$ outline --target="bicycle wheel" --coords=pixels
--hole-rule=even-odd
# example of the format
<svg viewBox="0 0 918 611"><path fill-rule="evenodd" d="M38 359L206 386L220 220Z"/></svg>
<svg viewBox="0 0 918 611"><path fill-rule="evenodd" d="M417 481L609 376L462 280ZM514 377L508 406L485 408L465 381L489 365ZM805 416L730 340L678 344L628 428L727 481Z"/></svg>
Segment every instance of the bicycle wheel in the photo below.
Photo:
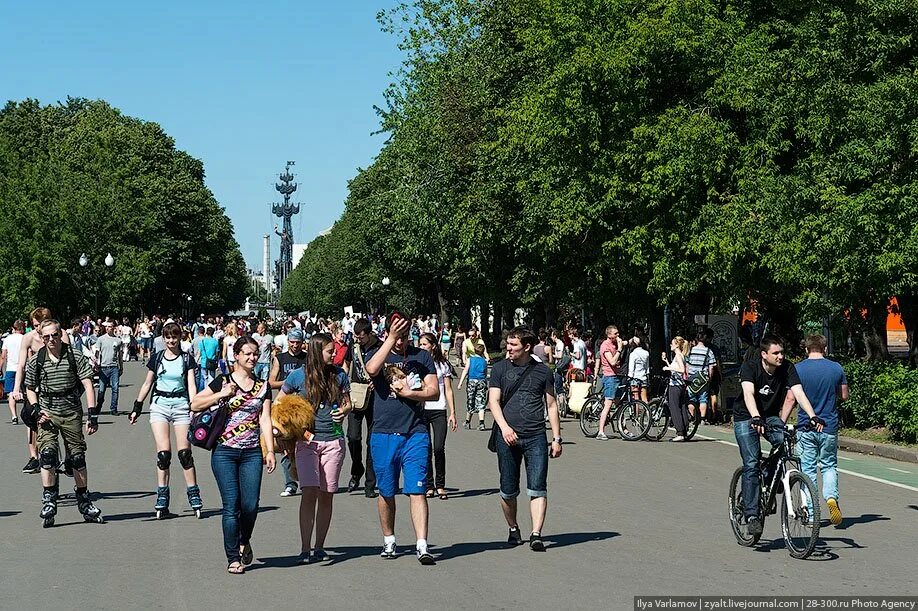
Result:
<svg viewBox="0 0 918 611"><path fill-rule="evenodd" d="M649 402L650 416L650 425L646 434L645 438L652 441L660 441L665 435L669 427L669 422L668 411L661 398L654 398Z"/></svg>
<svg viewBox="0 0 918 611"><path fill-rule="evenodd" d="M812 553L818 539L820 528L820 505L816 488L811 479L801 472L791 472L789 478L789 489L786 493L787 498L781 498L781 519L783 535L789 552L792 557L799 559L805 559ZM790 516L788 508L789 503L795 515Z"/></svg>
<svg viewBox="0 0 918 611"><path fill-rule="evenodd" d="M647 433L650 427L650 409L644 401L636 400L632 400L623 405L618 415L617 422L619 433L622 439L628 441L637 441L644 437Z"/></svg>
<svg viewBox="0 0 918 611"><path fill-rule="evenodd" d="M744 516L744 507L742 495L742 476L743 468L740 467L735 470L730 483L728 502L728 510L732 529L737 542L740 546L751 547L757 543L761 535L753 535L749 533Z"/></svg>
<svg viewBox="0 0 918 611"><path fill-rule="evenodd" d="M589 400L584 403L579 416L580 428L585 437L596 437L599 431L599 419L602 409L602 402L595 400Z"/></svg>
<svg viewBox="0 0 918 611"><path fill-rule="evenodd" d="M696 433L700 423L700 413L696 408L694 415L688 413L688 419L687 428L685 436L685 440L687 441L691 440Z"/></svg>

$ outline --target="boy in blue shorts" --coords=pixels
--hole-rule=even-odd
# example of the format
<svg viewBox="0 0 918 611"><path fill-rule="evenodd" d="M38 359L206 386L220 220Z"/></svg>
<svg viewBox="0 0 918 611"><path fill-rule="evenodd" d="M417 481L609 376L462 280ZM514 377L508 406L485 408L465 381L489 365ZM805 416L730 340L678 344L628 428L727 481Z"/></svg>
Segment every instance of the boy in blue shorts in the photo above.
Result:
<svg viewBox="0 0 918 611"><path fill-rule="evenodd" d="M383 344L365 353L367 374L372 378L374 397L373 430L370 439L370 450L376 474L379 494L378 509L384 537L383 558L396 558L396 540L394 532L395 512L395 497L400 473L403 477L402 492L410 497L412 521L417 539L416 555L420 563L426 565L435 564L434 557L429 553L427 544L428 508L426 496L427 466L431 448L424 416L424 402L438 400L439 388L435 366L429 352L409 345L408 338L410 323L396 311L387 322L389 333Z"/></svg>

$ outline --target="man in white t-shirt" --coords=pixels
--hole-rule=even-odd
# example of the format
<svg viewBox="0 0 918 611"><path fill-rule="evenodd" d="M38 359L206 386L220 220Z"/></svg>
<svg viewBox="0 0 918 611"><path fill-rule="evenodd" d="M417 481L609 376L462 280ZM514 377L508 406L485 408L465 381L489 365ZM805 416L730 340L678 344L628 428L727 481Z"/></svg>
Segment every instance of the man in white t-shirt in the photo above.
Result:
<svg viewBox="0 0 918 611"><path fill-rule="evenodd" d="M16 412L16 401L13 397L13 391L15 387L15 378L19 363L20 353L25 328L24 324L20 319L13 324L12 331L7 337L3 339L2 350L0 357L4 366L4 391L8 397L11 420L12 424L18 424L18 418Z"/></svg>
<svg viewBox="0 0 918 611"><path fill-rule="evenodd" d="M583 340L579 337L579 330L573 326L569 331L572 342L572 352L571 350L572 368L586 371L587 351L586 345Z"/></svg>

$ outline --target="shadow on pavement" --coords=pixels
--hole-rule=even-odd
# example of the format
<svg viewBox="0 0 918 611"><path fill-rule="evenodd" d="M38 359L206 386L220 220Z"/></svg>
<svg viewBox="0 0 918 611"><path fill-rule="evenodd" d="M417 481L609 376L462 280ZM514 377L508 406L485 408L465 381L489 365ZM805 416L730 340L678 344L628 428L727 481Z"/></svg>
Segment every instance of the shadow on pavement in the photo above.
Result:
<svg viewBox="0 0 918 611"><path fill-rule="evenodd" d="M498 493L498 488L489 488L487 489L480 489L460 490L454 491L447 488L450 498L462 498L493 495Z"/></svg>
<svg viewBox="0 0 918 611"><path fill-rule="evenodd" d="M20 514L22 512L18 511L0 511L0 518L9 517Z"/></svg>
<svg viewBox="0 0 918 611"><path fill-rule="evenodd" d="M328 566L349 560L364 557L377 556L380 552L382 546L347 546L343 547L325 548L330 557L330 560L310 566ZM299 566L297 554L289 556L258 557L259 564L246 567L246 572L263 568L293 568ZM409 551L405 548L400 548L401 555L407 555Z"/></svg>
<svg viewBox="0 0 918 611"><path fill-rule="evenodd" d="M865 546L860 545L851 538L839 537L820 537L812 554L809 559L817 561L829 561L837 559L839 556L832 550L839 549L865 549ZM770 552L779 550L784 551L786 546L783 538L777 538L766 542L762 542L753 549L757 552ZM830 542L837 542L841 545L831 545Z"/></svg>
<svg viewBox="0 0 918 611"><path fill-rule="evenodd" d="M918 505L908 505L908 507L914 510L918 510Z"/></svg>
<svg viewBox="0 0 918 611"><path fill-rule="evenodd" d="M837 528L837 530L844 530L853 525L858 524L864 524L879 521L889 521L889 518L879 514L865 514L855 517L844 517L841 524Z"/></svg>
<svg viewBox="0 0 918 611"><path fill-rule="evenodd" d="M93 500L100 499L115 499L120 498L137 499L151 496L155 496L156 493L152 491L132 491L110 492L98 492L94 491L91 495Z"/></svg>
<svg viewBox="0 0 918 611"><path fill-rule="evenodd" d="M148 511L108 515L104 513L103 507L103 516L106 522L118 522L123 521L136 520L145 522L156 521L152 508ZM193 513L184 508L181 513L171 513L164 519L169 520L181 518L187 518L196 519ZM203 510L201 519L205 519L221 515L222 510L218 508L212 508ZM279 507L275 506L259 507L259 513L277 510Z"/></svg>

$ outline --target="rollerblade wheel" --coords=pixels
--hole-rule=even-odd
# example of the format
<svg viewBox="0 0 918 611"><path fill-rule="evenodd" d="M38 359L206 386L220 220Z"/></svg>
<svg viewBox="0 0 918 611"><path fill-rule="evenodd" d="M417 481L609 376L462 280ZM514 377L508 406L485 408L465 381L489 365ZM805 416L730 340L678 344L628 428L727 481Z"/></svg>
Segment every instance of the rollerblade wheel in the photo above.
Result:
<svg viewBox="0 0 918 611"><path fill-rule="evenodd" d="M197 519L202 519L202 510L200 509L195 509L194 512Z"/></svg>
<svg viewBox="0 0 918 611"><path fill-rule="evenodd" d="M85 522L89 523L104 524L105 522L102 516L100 515L98 516L84 516Z"/></svg>
<svg viewBox="0 0 918 611"><path fill-rule="evenodd" d="M165 510L156 510L155 513L155 518L158 520L166 519L165 518L168 514L169 513Z"/></svg>
<svg viewBox="0 0 918 611"><path fill-rule="evenodd" d="M43 528L49 528L53 526L54 526L55 521L54 517L48 517L50 518L45 518L43 521Z"/></svg>

